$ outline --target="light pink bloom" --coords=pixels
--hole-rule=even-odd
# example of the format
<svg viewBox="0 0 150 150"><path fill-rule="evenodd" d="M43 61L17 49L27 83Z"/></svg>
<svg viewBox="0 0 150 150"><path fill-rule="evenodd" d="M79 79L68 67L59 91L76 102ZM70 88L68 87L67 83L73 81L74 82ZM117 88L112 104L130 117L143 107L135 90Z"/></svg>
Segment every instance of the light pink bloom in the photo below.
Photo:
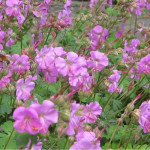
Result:
<svg viewBox="0 0 150 150"><path fill-rule="evenodd" d="M120 79L121 76L119 75L118 70L113 70L114 74L112 74L109 78L109 79L111 83L109 86L108 92L112 93L118 90L120 90L118 87L119 84L118 83Z"/></svg>
<svg viewBox="0 0 150 150"><path fill-rule="evenodd" d="M38 133L42 126L42 125L38 117L38 116L37 112L33 109L31 108L19 107L14 111L13 116L14 120L15 119L14 127L17 131L22 133L25 132L30 133L28 134L33 134L33 135Z"/></svg>
<svg viewBox="0 0 150 150"><path fill-rule="evenodd" d="M5 76L3 76L0 80L0 89L7 86L8 83L10 83L10 79L9 79L12 75L12 74L9 70L9 73Z"/></svg>
<svg viewBox="0 0 150 150"><path fill-rule="evenodd" d="M99 104L98 102L91 102L91 103L86 105L83 111L83 115L85 120L83 121L87 123L92 123L96 122L98 115L100 115L102 112L102 108Z"/></svg>
<svg viewBox="0 0 150 150"><path fill-rule="evenodd" d="M48 132L48 130L49 126L53 123L56 123L58 120L58 111L52 107L54 107L54 105L51 101L47 100L44 100L42 105L41 105L37 103L32 104L32 105L29 107L33 109L38 113L39 119L42 125L42 127L39 132L41 133L45 133L44 134Z"/></svg>
<svg viewBox="0 0 150 150"><path fill-rule="evenodd" d="M146 133L150 132L150 100L146 102L143 102L140 107L140 115L139 120L140 128L143 128L143 132Z"/></svg>
<svg viewBox="0 0 150 150"><path fill-rule="evenodd" d="M126 24L123 24L120 30L116 32L115 36L117 37L115 38L120 38L122 35L124 31L125 25Z"/></svg>
<svg viewBox="0 0 150 150"><path fill-rule="evenodd" d="M35 58L35 62L37 63L39 71L41 69L47 69L50 65L54 63L55 55L55 54L52 47L47 48L47 46L43 46L45 47L41 49L39 53L39 51L37 51L37 56Z"/></svg>
<svg viewBox="0 0 150 150"><path fill-rule="evenodd" d="M94 132L81 132L77 134L76 137L76 142L74 142L74 143L70 148L70 150L82 150L86 149L91 150L101 150L100 146L100 142L96 137L96 136Z"/></svg>
<svg viewBox="0 0 150 150"><path fill-rule="evenodd" d="M66 27L70 27L68 26L72 25L72 20L70 16L71 14L71 10L67 9L68 10L65 9L61 11L58 15L58 22L59 22Z"/></svg>
<svg viewBox="0 0 150 150"><path fill-rule="evenodd" d="M21 55L21 56L17 54L13 54L15 55L12 55L12 59L10 63L10 66L11 70L19 74L24 73L28 70L29 70L30 66L29 57L26 55Z"/></svg>
<svg viewBox="0 0 150 150"><path fill-rule="evenodd" d="M91 50L97 50L101 48L102 44L102 43L106 41L109 34L108 30L107 29L102 27L103 26L97 25L91 30L91 33L88 33L89 37L91 41L91 47L90 45Z"/></svg>
<svg viewBox="0 0 150 150"><path fill-rule="evenodd" d="M20 100L26 100L31 96L30 92L34 89L35 83L31 81L34 79L30 76L29 77L24 80L25 79L19 79L17 82L16 91L17 89L16 93L17 99Z"/></svg>
<svg viewBox="0 0 150 150"><path fill-rule="evenodd" d="M106 55L105 57L105 54L98 51L92 51L90 52L91 56L91 60L88 61L88 66L89 68L93 68L95 70L101 71L102 69L108 65L108 59Z"/></svg>
<svg viewBox="0 0 150 150"><path fill-rule="evenodd" d="M141 59L140 61L137 69L138 73L142 73L149 74L150 72L150 54L148 54L148 55Z"/></svg>
<svg viewBox="0 0 150 150"><path fill-rule="evenodd" d="M14 1L10 0L7 0L6 3L6 5L9 7L5 9L7 10L5 10L7 15L9 16L16 17L18 21L19 24L21 24L25 21L25 17L21 14L21 9L20 8L23 3L24 2L22 2L18 0L12 0Z"/></svg>

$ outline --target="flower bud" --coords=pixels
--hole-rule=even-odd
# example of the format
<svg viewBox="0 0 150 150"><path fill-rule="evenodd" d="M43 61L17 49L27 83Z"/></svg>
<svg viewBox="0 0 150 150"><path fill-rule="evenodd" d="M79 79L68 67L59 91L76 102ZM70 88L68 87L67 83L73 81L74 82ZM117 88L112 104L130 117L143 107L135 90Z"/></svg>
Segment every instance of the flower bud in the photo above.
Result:
<svg viewBox="0 0 150 150"><path fill-rule="evenodd" d="M85 131L91 131L92 130L91 126L87 125L83 125L85 126L83 127Z"/></svg>
<svg viewBox="0 0 150 150"><path fill-rule="evenodd" d="M16 89L11 83L8 87L8 91L13 94L15 91Z"/></svg>
<svg viewBox="0 0 150 150"><path fill-rule="evenodd" d="M131 104L130 102L127 106L127 110L132 111L134 108L134 103L131 102Z"/></svg>
<svg viewBox="0 0 150 150"><path fill-rule="evenodd" d="M59 95L54 101L55 105L62 106L65 104L65 96L63 95Z"/></svg>
<svg viewBox="0 0 150 150"><path fill-rule="evenodd" d="M63 110L61 117L62 120L66 122L68 122L70 119L70 114L71 116L70 110L66 109L67 110Z"/></svg>
<svg viewBox="0 0 150 150"><path fill-rule="evenodd" d="M68 140L71 142L75 141L74 140L74 137L73 136L69 136Z"/></svg>
<svg viewBox="0 0 150 150"><path fill-rule="evenodd" d="M37 70L37 64L36 63L32 63L31 66L31 72L34 74Z"/></svg>
<svg viewBox="0 0 150 150"><path fill-rule="evenodd" d="M9 70L7 69L3 69L0 73L0 77L6 76L9 72Z"/></svg>
<svg viewBox="0 0 150 150"><path fill-rule="evenodd" d="M59 139L64 133L65 133L66 129L63 125L61 127L60 125L57 129Z"/></svg>
<svg viewBox="0 0 150 150"><path fill-rule="evenodd" d="M139 109L135 109L132 113L135 118L138 119L140 116L140 110Z"/></svg>
<svg viewBox="0 0 150 150"><path fill-rule="evenodd" d="M16 106L22 106L23 104L24 103L20 100L16 100L15 102Z"/></svg>

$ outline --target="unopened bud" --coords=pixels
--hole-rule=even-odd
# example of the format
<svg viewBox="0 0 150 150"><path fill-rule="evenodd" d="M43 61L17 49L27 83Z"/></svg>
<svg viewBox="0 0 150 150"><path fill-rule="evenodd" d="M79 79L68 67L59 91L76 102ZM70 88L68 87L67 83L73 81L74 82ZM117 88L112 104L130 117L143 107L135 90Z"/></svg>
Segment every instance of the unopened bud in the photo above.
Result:
<svg viewBox="0 0 150 150"><path fill-rule="evenodd" d="M23 104L24 103L20 100L16 100L15 102L16 106L22 106Z"/></svg>
<svg viewBox="0 0 150 150"><path fill-rule="evenodd" d="M132 113L135 118L138 119L139 119L140 115L140 110L139 109L135 109Z"/></svg>
<svg viewBox="0 0 150 150"><path fill-rule="evenodd" d="M15 92L16 88L12 85L10 84L8 87L8 91L13 94Z"/></svg>
<svg viewBox="0 0 150 150"><path fill-rule="evenodd" d="M134 102L133 104L132 102L128 104L127 107L128 110L131 111L134 109Z"/></svg>
<svg viewBox="0 0 150 150"><path fill-rule="evenodd" d="M73 136L69 136L68 140L71 142L75 141L74 140L74 137Z"/></svg>
<svg viewBox="0 0 150 150"><path fill-rule="evenodd" d="M91 131L92 130L91 126L87 125L83 125L85 126L83 127L85 131Z"/></svg>
<svg viewBox="0 0 150 150"><path fill-rule="evenodd" d="M65 101L65 96L63 95L59 95L54 101L55 105L62 106L64 105Z"/></svg>
<svg viewBox="0 0 150 150"><path fill-rule="evenodd" d="M59 126L57 129L58 134L59 138L65 133L66 129L64 126Z"/></svg>
<svg viewBox="0 0 150 150"><path fill-rule="evenodd" d="M3 69L0 73L0 75L1 77L6 76L9 72L9 70L7 69Z"/></svg>
<svg viewBox="0 0 150 150"><path fill-rule="evenodd" d="M66 122L70 120L70 114L71 116L70 110L66 109L67 110L63 110L61 117L62 120Z"/></svg>

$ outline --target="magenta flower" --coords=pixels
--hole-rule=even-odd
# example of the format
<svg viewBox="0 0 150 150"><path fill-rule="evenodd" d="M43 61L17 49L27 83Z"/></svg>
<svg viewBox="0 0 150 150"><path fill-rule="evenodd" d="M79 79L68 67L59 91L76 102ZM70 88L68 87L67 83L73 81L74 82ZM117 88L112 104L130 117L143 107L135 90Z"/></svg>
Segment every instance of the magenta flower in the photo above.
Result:
<svg viewBox="0 0 150 150"><path fill-rule="evenodd" d="M28 69L29 71L30 66L29 57L27 55L23 55L19 56L18 54L14 54L13 56L12 54L12 60L10 64L10 66L11 70L19 74L23 73L24 74Z"/></svg>
<svg viewBox="0 0 150 150"><path fill-rule="evenodd" d="M98 3L98 0L90 0L90 2L89 7L92 8L94 7L92 6L94 6L97 1Z"/></svg>
<svg viewBox="0 0 150 150"><path fill-rule="evenodd" d="M25 79L19 79L17 82L16 91L16 95L18 100L26 100L31 96L30 92L34 89L35 83L31 81L34 79L30 76L28 77L24 80Z"/></svg>
<svg viewBox="0 0 150 150"><path fill-rule="evenodd" d="M76 103L77 102L75 102L71 104L71 110L70 108L71 114L68 126L66 129L66 134L70 135L74 135L77 131L78 134L78 132L82 132L83 130L83 124L84 118L82 116L82 111L84 110L84 106Z"/></svg>
<svg viewBox="0 0 150 150"><path fill-rule="evenodd" d="M139 73L143 73L148 74L150 73L150 54L148 54L148 55L141 59L138 66L137 70Z"/></svg>
<svg viewBox="0 0 150 150"><path fill-rule="evenodd" d="M124 51L129 53L129 55L131 55L139 50L137 48L140 43L141 42L137 39L132 39L131 43L128 47L127 45L127 41L125 41L125 46Z"/></svg>
<svg viewBox="0 0 150 150"><path fill-rule="evenodd" d="M120 91L120 89L118 89L118 85L120 85L118 83L120 79L121 76L119 75L118 70L113 70L114 74L112 74L109 78L109 79L111 83L109 86L108 92L112 93L118 90Z"/></svg>
<svg viewBox="0 0 150 150"><path fill-rule="evenodd" d="M89 47L93 50L97 50L101 48L102 44L102 43L106 41L109 34L108 30L107 29L102 27L103 26L98 25L96 26L92 29L91 33L88 33L89 36L91 41L91 46Z"/></svg>
<svg viewBox="0 0 150 150"><path fill-rule="evenodd" d="M102 108L99 104L98 102L91 102L91 103L86 105L83 112L84 120L85 118L84 122L88 123L92 123L96 122L97 118L97 116L101 114L102 112Z"/></svg>
<svg viewBox="0 0 150 150"><path fill-rule="evenodd" d="M120 38L122 36L125 26L125 24L123 24L120 30L116 32L115 36L116 38Z"/></svg>
<svg viewBox="0 0 150 150"><path fill-rule="evenodd" d="M0 80L0 89L7 86L8 83L10 83L10 79L9 79L12 75L12 74L9 70L9 73L5 76L3 76ZM1 70L0 69L0 71L1 71Z"/></svg>
<svg viewBox="0 0 150 150"><path fill-rule="evenodd" d="M66 76L72 73L72 69L71 68L72 64L75 64L78 58L78 55L76 53L72 52L69 52L66 54L67 58L65 59L61 57L57 57L55 60L55 65L57 69L57 70L61 75Z"/></svg>
<svg viewBox="0 0 150 150"><path fill-rule="evenodd" d="M42 125L38 117L38 113L33 109L31 108L19 107L14 111L13 116L14 120L15 119L14 127L17 131L22 133L25 132L30 133L28 134L33 134L33 135L38 133L42 126Z"/></svg>
<svg viewBox="0 0 150 150"><path fill-rule="evenodd" d="M139 120L140 128L143 128L143 132L146 133L150 132L150 101L146 101L148 102L143 102L140 107L140 115Z"/></svg>
<svg viewBox="0 0 150 150"><path fill-rule="evenodd" d="M101 150L100 146L100 142L96 137L96 136L94 132L81 132L77 134L76 137L76 142L74 142L74 143L70 148L70 150L82 150L86 149L91 150Z"/></svg>
<svg viewBox="0 0 150 150"><path fill-rule="evenodd" d="M101 71L102 69L108 65L108 59L105 55L105 54L98 51L92 51L90 52L91 56L91 60L88 61L88 66L89 68L93 68L95 70Z"/></svg>
<svg viewBox="0 0 150 150"><path fill-rule="evenodd" d="M47 46L43 46L45 47L41 49L39 53L39 51L37 51L37 56L35 58L35 62L36 62L38 66L38 70L45 69L47 69L49 66L50 65L54 63L55 55L55 54L52 47L47 48Z"/></svg>
<svg viewBox="0 0 150 150"><path fill-rule="evenodd" d="M5 37L5 32L1 30L0 31L0 43L2 43L2 42Z"/></svg>
<svg viewBox="0 0 150 150"><path fill-rule="evenodd" d="M65 9L61 11L58 15L58 22L59 22L66 27L69 27L72 23L72 19L70 18L71 12L71 10L67 9L68 10Z"/></svg>
<svg viewBox="0 0 150 150"><path fill-rule="evenodd" d="M41 71L45 74L44 75L45 80L49 81L49 83L52 83L57 81L58 73L56 67L52 64L53 65L48 65L50 66L46 69L45 69Z"/></svg>
<svg viewBox="0 0 150 150"><path fill-rule="evenodd" d="M22 1L16 0L11 1L13 0L7 0L6 3L6 5L9 7L5 9L7 10L5 10L7 15L9 16L16 17L18 21L19 24L21 24L25 21L25 17L21 14L21 9L20 8L23 3Z"/></svg>
<svg viewBox="0 0 150 150"><path fill-rule="evenodd" d="M72 4L72 0L67 0L64 6L65 9L67 10Z"/></svg>
<svg viewBox="0 0 150 150"><path fill-rule="evenodd" d="M37 113L39 117L39 119L42 125L42 128L38 131L41 133L47 133L48 131L49 126L53 123L56 123L58 120L58 111L52 107L54 107L54 105L51 101L47 100L44 100L42 105L35 103L30 106L30 108L34 109Z"/></svg>

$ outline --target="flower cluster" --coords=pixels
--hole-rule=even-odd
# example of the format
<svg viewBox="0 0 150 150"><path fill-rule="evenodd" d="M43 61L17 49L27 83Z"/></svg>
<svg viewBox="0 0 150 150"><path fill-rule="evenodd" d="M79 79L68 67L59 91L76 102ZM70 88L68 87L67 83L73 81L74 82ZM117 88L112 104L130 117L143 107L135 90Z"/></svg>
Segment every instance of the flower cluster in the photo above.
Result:
<svg viewBox="0 0 150 150"><path fill-rule="evenodd" d="M65 52L62 47L54 47L56 48L44 46L44 48L42 48L40 52L37 49L37 55L35 58L35 62L37 63L38 67L38 71L42 71L44 74L44 78L50 82L51 83L56 82L57 78L59 74L63 76L64 77L68 76L69 80L69 84L75 89L79 88L84 91L89 90L92 82L92 78L89 74L88 72L88 68L90 68L94 70L95 71L100 71L105 67L108 65L108 59L105 55L105 54L98 51L92 51L90 52L91 58L88 58L88 60L85 59L85 57L79 56L74 52Z"/></svg>
<svg viewBox="0 0 150 150"><path fill-rule="evenodd" d="M54 110L54 105L51 101L45 100L44 99L43 104L35 103L31 104L28 108L22 106L17 108L14 112L13 114L13 118L15 119L14 127L17 131L22 133L26 132L30 134L34 134L41 133L46 134L48 131L49 126L53 123L56 123L58 120L58 112L55 108Z"/></svg>
<svg viewBox="0 0 150 150"><path fill-rule="evenodd" d="M139 50L137 49L139 44L140 44L140 41L137 39L132 39L131 43L128 47L128 44L126 40L124 46L123 58L123 62L125 63L129 63L133 62L134 58L133 59L133 54L137 52Z"/></svg>
<svg viewBox="0 0 150 150"><path fill-rule="evenodd" d="M84 123L88 123L91 124L96 122L98 115L100 115L102 111L102 109L98 102L91 102L91 103L86 105L86 106L78 104L75 102L71 104L71 113L69 123L67 128L66 129L66 133L69 135L74 135L77 131L77 133L85 131L83 129L83 125Z"/></svg>
<svg viewBox="0 0 150 150"><path fill-rule="evenodd" d="M79 149L78 150L82 149L97 150L101 150L100 146L100 142L98 138L97 140L95 133L93 132L81 132L76 135L76 140L72 146L71 145L70 150L75 150Z"/></svg>
<svg viewBox="0 0 150 150"><path fill-rule="evenodd" d="M72 23L72 19L70 18L71 12L72 11L68 8L72 5L72 0L67 0L64 6L64 10L61 11L58 15L58 22L60 22L61 26L63 26L67 27L71 25Z"/></svg>

